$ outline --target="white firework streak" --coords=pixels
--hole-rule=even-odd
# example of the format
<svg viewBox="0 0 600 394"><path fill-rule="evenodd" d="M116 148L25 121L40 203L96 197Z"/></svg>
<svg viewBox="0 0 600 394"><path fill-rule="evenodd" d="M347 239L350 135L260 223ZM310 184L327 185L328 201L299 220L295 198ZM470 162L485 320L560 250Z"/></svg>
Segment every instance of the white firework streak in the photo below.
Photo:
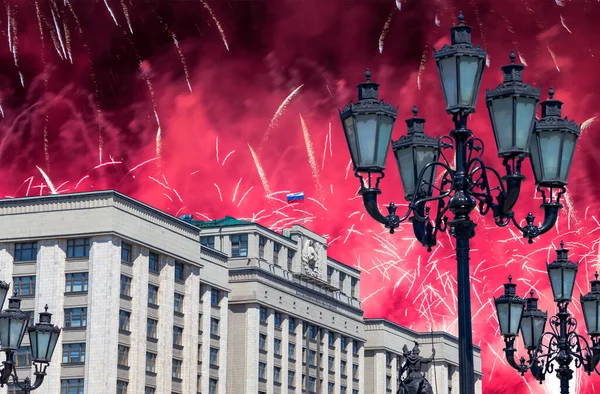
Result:
<svg viewBox="0 0 600 394"><path fill-rule="evenodd" d="M561 71L557 62L555 53L552 51L549 45L547 45L547 49L552 58L553 61L557 71L559 72Z"/></svg>
<svg viewBox="0 0 600 394"><path fill-rule="evenodd" d="M396 0L396 6L399 12L400 10L401 12L401 0Z"/></svg>
<svg viewBox="0 0 600 394"><path fill-rule="evenodd" d="M525 59L519 51L518 53L519 59L521 63L525 66L527 66L528 65Z"/></svg>
<svg viewBox="0 0 600 394"><path fill-rule="evenodd" d="M560 17L561 23L564 28L571 34L572 34L572 32L568 27L565 22L564 18L563 17L561 13Z"/></svg>
<svg viewBox="0 0 600 394"><path fill-rule="evenodd" d="M233 150L227 154L222 163L222 165L223 167L225 163L230 156L234 153L235 153L235 150Z"/></svg>
<svg viewBox="0 0 600 394"><path fill-rule="evenodd" d="M236 201L235 200L238 189L243 178L240 178L238 182L235 187L232 199L232 202Z"/></svg>
<svg viewBox="0 0 600 394"><path fill-rule="evenodd" d="M46 173L38 166L36 166L36 167L41 174L44 179L45 180L47 185L50 189L51 190L51 194L58 194L57 191L52 182Z"/></svg>
<svg viewBox="0 0 600 394"><path fill-rule="evenodd" d="M422 75L425 70L427 61L427 55L429 51L429 44L427 43L426 42L424 50L422 54L418 72L417 75L417 84L418 90L421 90L421 81Z"/></svg>
<svg viewBox="0 0 600 394"><path fill-rule="evenodd" d="M77 189L82 181L90 177L90 175L86 175L78 181L76 185L74 190L78 190Z"/></svg>
<svg viewBox="0 0 600 394"><path fill-rule="evenodd" d="M327 211L327 209L322 203L315 199L311 197L307 197L307 199L312 201L316 203L320 206L325 210Z"/></svg>
<svg viewBox="0 0 600 394"><path fill-rule="evenodd" d="M125 0L121 0L121 4L125 18L131 34L133 34L133 30L128 9L126 5Z"/></svg>
<svg viewBox="0 0 600 394"><path fill-rule="evenodd" d="M220 199L221 203L223 200L220 188L219 187L215 182L214 185L218 192Z"/></svg>
<svg viewBox="0 0 600 394"><path fill-rule="evenodd" d="M163 193L164 196L168 198L171 202L173 202L172 198L168 195L165 193Z"/></svg>
<svg viewBox="0 0 600 394"><path fill-rule="evenodd" d="M218 163L219 161L219 142L218 144L219 140L217 136L216 138L216 159Z"/></svg>
<svg viewBox="0 0 600 394"><path fill-rule="evenodd" d="M267 140L271 131L277 124L279 119L282 115L287 106L291 101L299 92L304 85L304 83L292 91L280 105L272 118L263 138L263 145Z"/></svg>
<svg viewBox="0 0 600 394"><path fill-rule="evenodd" d="M392 11L389 15L383 27L379 40L379 53L382 54L384 46L384 41L388 32L389 32L390 25L394 11Z"/></svg>
<svg viewBox="0 0 600 394"><path fill-rule="evenodd" d="M187 64L185 58L175 34L171 31L170 33L175 46L179 57L183 67L185 77L189 91L192 92L192 88L190 80L190 76L188 70Z"/></svg>
<svg viewBox="0 0 600 394"><path fill-rule="evenodd" d="M114 13L110 7L108 3L108 0L104 0L105 5L109 12L115 24L115 25L119 26L118 21L117 21Z"/></svg>
<svg viewBox="0 0 600 394"><path fill-rule="evenodd" d="M385 286L384 286L379 289L375 291L363 299L362 302L363 304L367 301L372 297L378 293L382 290L385 289Z"/></svg>
<svg viewBox="0 0 600 394"><path fill-rule="evenodd" d="M597 117L598 116L593 116L593 117L588 119L582 123L580 127L581 133L582 133L589 128L593 124Z"/></svg>
<svg viewBox="0 0 600 394"><path fill-rule="evenodd" d="M251 144L247 144L250 151L256 168L260 178L262 184L266 194L271 196L271 192L266 176L259 159L254 150L250 145Z"/></svg>
<svg viewBox="0 0 600 394"><path fill-rule="evenodd" d="M237 207L240 207L241 204L244 199L253 188L255 186L251 186L242 196L239 202L238 203Z"/></svg>
<svg viewBox="0 0 600 394"><path fill-rule="evenodd" d="M151 162L156 160L156 158L151 158L137 165L128 171L130 173L134 171L140 167Z"/></svg>
<svg viewBox="0 0 600 394"><path fill-rule="evenodd" d="M327 144L329 137L329 135L326 135L324 146L322 161L322 164L321 169L325 168L324 167L326 155L327 149Z"/></svg>
<svg viewBox="0 0 600 394"><path fill-rule="evenodd" d="M203 5L207 10L210 14L218 29L221 36L223 42L227 50L229 51L229 48L225 34L220 22L219 21L211 8L204 0L200 0Z"/></svg>
<svg viewBox="0 0 600 394"><path fill-rule="evenodd" d="M320 180L319 172L315 157L314 148L312 142L311 137L303 117L299 114L300 119L305 143L308 156L309 162L312 172L313 180L317 187L317 191L321 194L323 194L323 189Z"/></svg>

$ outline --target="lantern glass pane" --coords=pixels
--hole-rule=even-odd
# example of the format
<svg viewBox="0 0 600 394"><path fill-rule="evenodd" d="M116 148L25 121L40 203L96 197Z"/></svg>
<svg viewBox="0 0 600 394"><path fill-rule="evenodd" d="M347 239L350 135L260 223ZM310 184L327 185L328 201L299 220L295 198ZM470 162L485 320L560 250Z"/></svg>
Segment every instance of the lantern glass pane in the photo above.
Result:
<svg viewBox="0 0 600 394"><path fill-rule="evenodd" d="M50 340L48 349L47 350L47 354L46 356L49 361L52 357L57 344L58 339L60 334L60 332L53 332Z"/></svg>
<svg viewBox="0 0 600 394"><path fill-rule="evenodd" d="M535 341L534 346L537 347L539 346L541 339L545 329L546 319L541 317L537 317L533 319L533 338Z"/></svg>
<svg viewBox="0 0 600 394"><path fill-rule="evenodd" d="M513 142L513 101L512 97L505 97L507 98L496 99L492 101L493 131L495 132L498 144L498 149L501 151L507 151L511 149Z"/></svg>
<svg viewBox="0 0 600 394"><path fill-rule="evenodd" d="M551 268L553 269L548 269L548 273L553 293L555 299L563 299L563 289L562 270L559 268Z"/></svg>
<svg viewBox="0 0 600 394"><path fill-rule="evenodd" d="M478 83L478 78L479 58L468 56L460 56L459 58L460 88L459 86L460 92L459 105L471 107L477 94L476 90Z"/></svg>
<svg viewBox="0 0 600 394"><path fill-rule="evenodd" d="M448 57L450 58L441 59L438 64L439 64L439 69L447 107L454 107L458 105L457 98L457 88L458 80L457 82L456 57Z"/></svg>
<svg viewBox="0 0 600 394"><path fill-rule="evenodd" d="M415 186L415 170L413 156L413 151L412 147L406 147L395 151L396 159L400 175L404 189L405 196L414 194Z"/></svg>
<svg viewBox="0 0 600 394"><path fill-rule="evenodd" d="M576 135L569 132L566 132L564 137L562 154L561 161L560 174L560 179L565 182L567 182L571 164L575 149Z"/></svg>
<svg viewBox="0 0 600 394"><path fill-rule="evenodd" d="M531 347L533 343L533 324L532 317L530 316L524 316L522 319L521 326L520 328L524 344L526 348Z"/></svg>
<svg viewBox="0 0 600 394"><path fill-rule="evenodd" d="M536 99L521 97L516 97L516 136L515 147L520 150L526 150L530 137L536 109Z"/></svg>
<svg viewBox="0 0 600 394"><path fill-rule="evenodd" d="M358 161L357 147L356 134L352 115L344 120L344 124L346 137L350 150L352 160L355 166L357 165Z"/></svg>
<svg viewBox="0 0 600 394"><path fill-rule="evenodd" d="M497 311L500 328L501 334L505 335L509 334L509 304L505 303L498 303L500 304L496 304Z"/></svg>
<svg viewBox="0 0 600 394"><path fill-rule="evenodd" d="M590 334L594 333L598 331L597 322L597 314L598 306L597 308L598 301L592 300L583 302L583 309L585 321L587 329Z"/></svg>
<svg viewBox="0 0 600 394"><path fill-rule="evenodd" d="M46 354L51 338L51 332L47 331L35 331L35 339L37 339L35 349L32 340L31 345L32 345L31 350L32 358L35 359L45 358ZM30 340L33 339L31 332L30 335Z"/></svg>
<svg viewBox="0 0 600 394"><path fill-rule="evenodd" d="M376 165L382 168L385 168L386 160L391 141L391 137L394 119L392 117L385 115L381 115L379 122L379 130L377 152L377 160Z"/></svg>
<svg viewBox="0 0 600 394"><path fill-rule="evenodd" d="M20 319L12 317L13 318L4 318L0 319L0 343L2 348L15 350L19 348L23 337L25 328L27 323L27 319Z"/></svg>
<svg viewBox="0 0 600 394"><path fill-rule="evenodd" d="M521 317L523 312L523 304L517 303L510 303L510 331L511 335L518 335L519 326L521 321Z"/></svg>
<svg viewBox="0 0 600 394"><path fill-rule="evenodd" d="M0 308L1 310L3 306L7 296L9 289L10 288L1 288L0 286Z"/></svg>
<svg viewBox="0 0 600 394"><path fill-rule="evenodd" d="M416 159L416 178L415 182L418 182L421 173L426 165L436 160L436 149L431 147L415 147ZM431 166L426 169L423 175L421 185L418 185L418 189L424 192L428 197L431 193L432 189L431 184L433 180L434 175L435 166Z"/></svg>
<svg viewBox="0 0 600 394"><path fill-rule="evenodd" d="M541 163L541 158L538 145L539 141L539 133L534 132L531 139L529 148L530 156L530 160L536 183L537 184L542 180Z"/></svg>
<svg viewBox="0 0 600 394"><path fill-rule="evenodd" d="M565 269L563 273L564 288L564 294L565 298L570 300L571 299L575 281L576 271L573 269Z"/></svg>
<svg viewBox="0 0 600 394"><path fill-rule="evenodd" d="M558 176L558 170L560 159L560 150L562 133L559 131L548 131L539 133L541 156L541 163L543 168L544 180L556 179Z"/></svg>
<svg viewBox="0 0 600 394"><path fill-rule="evenodd" d="M375 165L375 148L377 125L377 115L368 114L370 115L356 115L356 129L358 137L358 147L360 156L359 167Z"/></svg>

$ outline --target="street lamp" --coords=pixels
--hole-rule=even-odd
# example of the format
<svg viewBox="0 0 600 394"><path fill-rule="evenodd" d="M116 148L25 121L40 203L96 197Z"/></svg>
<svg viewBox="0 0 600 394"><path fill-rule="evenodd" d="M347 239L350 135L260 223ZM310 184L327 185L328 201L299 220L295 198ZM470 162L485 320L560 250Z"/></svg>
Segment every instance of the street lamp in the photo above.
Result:
<svg viewBox="0 0 600 394"><path fill-rule="evenodd" d="M409 133L392 144L404 190L404 198L409 202L407 211L401 216L396 215L397 205L392 202L387 206L387 216L382 213L378 204L379 184L384 175L386 157L397 112L391 104L378 99L378 84L371 81L371 73L367 70L366 81L358 85L358 103L351 102L339 111L356 176L361 181L359 193L370 216L393 232L403 221L410 220L416 239L430 251L437 243L437 233L449 229L456 240L458 295L459 381L461 393L474 394L474 380L469 267L470 240L475 234L475 224L469 215L477 206L482 216L492 212L496 225L503 227L511 223L532 243L534 238L550 230L556 222L567 180L580 128L571 120L561 118L561 102L554 99L554 91L550 88L550 99L541 103L543 117L536 119L535 114L541 91L523 82L524 65L515 64L516 55L512 51L509 64L502 67L503 81L497 88L486 92L486 101L499 156L503 161L505 176L483 162L484 143L467 128L467 118L475 109L487 53L482 48L471 43L471 27L464 24L462 12L458 18L459 24L451 28L451 43L434 52L444 96L447 113L453 116L454 127L449 136L433 138L424 133L425 120L417 117L417 109L413 110L414 117L406 121ZM518 199L524 177L520 171L525 157L530 157L538 190L541 194L544 219L541 226L534 225L535 217L529 212L523 225L515 219L512 210ZM454 161L449 160L445 153L453 149ZM430 204L435 202L434 215L430 215ZM509 306L507 317L516 319Z"/></svg>
<svg viewBox="0 0 600 394"><path fill-rule="evenodd" d="M28 315L20 310L21 300L15 291L14 297L9 298L8 308L0 313L0 350L6 354L6 358L0 371L0 385L8 385L16 387L24 393L28 393L39 388L42 384L60 334L61 329L51 324L51 314L47 312L49 306L45 305L45 311L40 313L40 322L28 328L29 320ZM30 339L31 353L35 369L34 374L36 380L32 383L29 377L19 382L14 357L16 352L19 348L26 332L28 330ZM3 305L8 291L9 286L5 281L0 281L0 305Z"/></svg>
<svg viewBox="0 0 600 394"><path fill-rule="evenodd" d="M576 331L577 321L568 310L578 265L568 260L568 251L562 242L555 261L547 265L547 269L556 304L559 312L549 320L551 331L545 331L547 312L543 312L537 308L537 298L533 298L533 289L529 298L525 299L526 307L523 312L523 300L516 296L516 285L512 284L509 276L509 284L505 284L505 294L496 300L500 329L506 345L504 351L509 364L523 375L529 370L537 381L544 382L546 374L555 371L560 382L561 394L569 394L569 382L573 377L574 372L571 368L573 360L576 368L582 367L588 375L595 371L600 359L600 281L596 272L595 280L591 281L591 290L588 294L580 296L583 311L590 342ZM521 303L517 302L513 305L520 305L522 314L518 328L521 332L524 344L528 354L528 361L525 357L517 358L514 343L519 332L507 328L507 318L502 319L498 300L507 297L520 299ZM516 323L516 319L512 320L508 319L512 323ZM517 310L515 314L520 314Z"/></svg>

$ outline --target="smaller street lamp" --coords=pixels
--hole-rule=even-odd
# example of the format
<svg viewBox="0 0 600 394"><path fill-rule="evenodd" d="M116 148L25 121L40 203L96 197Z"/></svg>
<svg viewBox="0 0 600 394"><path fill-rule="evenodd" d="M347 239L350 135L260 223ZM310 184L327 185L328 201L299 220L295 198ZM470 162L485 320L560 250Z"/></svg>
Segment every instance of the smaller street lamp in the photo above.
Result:
<svg viewBox="0 0 600 394"><path fill-rule="evenodd" d="M600 281L596 272L596 280L592 281L590 293L581 296L581 303L583 308L585 321L590 341L576 332L577 321L567 309L571 299L578 265L568 260L568 251L561 240L560 248L556 250L557 258L554 262L546 265L558 312L549 319L551 331L545 331L547 312L542 312L537 305L537 301L532 290L526 301L526 307L523 312L523 300L516 295L516 285L512 284L512 277L505 286L505 294L495 300L501 333L505 342L504 352L509 364L523 376L528 370L540 382L544 381L547 373L555 372L560 382L560 394L569 394L569 382L573 377L572 362L575 361L575 368L582 367L588 375L595 371L600 361ZM522 337L529 359L517 357L514 343L520 329ZM509 307L515 312L506 313ZM520 320L517 327L516 320Z"/></svg>

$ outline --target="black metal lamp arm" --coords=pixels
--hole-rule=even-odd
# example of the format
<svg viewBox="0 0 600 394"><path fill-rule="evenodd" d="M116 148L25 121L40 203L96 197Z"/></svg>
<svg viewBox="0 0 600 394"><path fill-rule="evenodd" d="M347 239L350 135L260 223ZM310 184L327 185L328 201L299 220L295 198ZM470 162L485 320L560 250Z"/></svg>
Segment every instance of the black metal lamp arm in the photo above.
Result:
<svg viewBox="0 0 600 394"><path fill-rule="evenodd" d="M523 376L530 368L531 363L527 363L525 358L523 357L518 358L514 344L516 337L510 336L512 337L505 337L504 339L506 347L503 350L505 354L507 360L510 366L516 370Z"/></svg>
<svg viewBox="0 0 600 394"><path fill-rule="evenodd" d="M38 363L34 362L35 369L34 373L35 379L32 385L31 380L28 376L22 381L20 381L16 372L14 360L13 362L14 351L6 351L6 361L3 362L3 366L0 370L0 386L9 384L17 387L26 394L37 389L41 386L46 375L46 370L49 364L47 363Z"/></svg>

